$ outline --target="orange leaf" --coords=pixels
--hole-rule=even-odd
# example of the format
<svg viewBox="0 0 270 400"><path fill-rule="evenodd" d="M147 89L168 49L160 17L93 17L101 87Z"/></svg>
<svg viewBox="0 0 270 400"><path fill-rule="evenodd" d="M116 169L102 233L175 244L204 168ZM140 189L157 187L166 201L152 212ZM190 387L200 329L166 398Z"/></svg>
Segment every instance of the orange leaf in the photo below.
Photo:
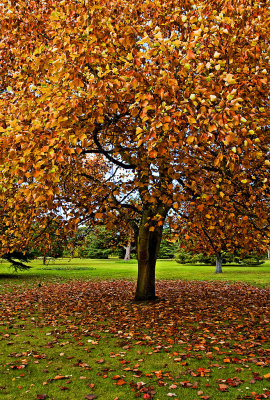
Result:
<svg viewBox="0 0 270 400"><path fill-rule="evenodd" d="M190 59L194 59L195 57L195 55L191 49L190 48L187 52L187 57L185 57L189 60Z"/></svg>
<svg viewBox="0 0 270 400"><path fill-rule="evenodd" d="M120 379L117 381L117 385L121 386L127 383L122 379Z"/></svg>
<svg viewBox="0 0 270 400"><path fill-rule="evenodd" d="M56 375L53 379L56 380L65 379L68 377L60 375Z"/></svg>
<svg viewBox="0 0 270 400"><path fill-rule="evenodd" d="M157 156L157 151L155 150L150 150L149 153L149 157L152 158L156 158Z"/></svg>

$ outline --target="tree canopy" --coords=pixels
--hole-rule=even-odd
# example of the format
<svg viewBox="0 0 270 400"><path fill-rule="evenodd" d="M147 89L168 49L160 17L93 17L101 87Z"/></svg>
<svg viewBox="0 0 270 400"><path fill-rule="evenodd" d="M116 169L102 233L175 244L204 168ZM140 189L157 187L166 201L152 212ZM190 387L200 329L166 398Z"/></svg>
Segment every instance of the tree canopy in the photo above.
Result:
<svg viewBox="0 0 270 400"><path fill-rule="evenodd" d="M261 220L260 227L269 232L269 38L270 17L267 2L250 0L237 1L169 0L164 1L84 0L4 1L0 5L0 47L1 65L0 80L1 184L3 189L1 201L10 218L16 218L16 238L26 235L22 223L26 217L24 206L32 219L40 218L40 228L46 229L46 219L48 215L62 218L66 230L72 230L83 220L117 219L123 210L137 221L139 271L136 299L155 299L155 264L161 240L164 221L169 212L182 213L183 204L205 199L219 205L221 199L232 211L249 219L255 216ZM15 194L8 196L15 186Z"/></svg>

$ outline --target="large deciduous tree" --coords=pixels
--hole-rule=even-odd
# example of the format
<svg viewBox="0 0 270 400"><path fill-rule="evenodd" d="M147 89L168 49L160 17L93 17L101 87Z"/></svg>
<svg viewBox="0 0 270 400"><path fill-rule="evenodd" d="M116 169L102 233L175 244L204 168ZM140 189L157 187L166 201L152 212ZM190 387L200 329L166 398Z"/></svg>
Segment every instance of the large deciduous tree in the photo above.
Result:
<svg viewBox="0 0 270 400"><path fill-rule="evenodd" d="M240 192L247 191L249 195L244 208L262 209L265 198L269 198L269 190L266 183L269 178L268 146L269 142L269 9L265 1L244 0L240 1L166 0L125 1L119 0L3 1L0 5L1 30L0 47L1 64L0 99L2 185L7 191L15 181L18 186L17 199L22 199L43 216L58 209L68 227L86 219L102 219L104 215L117 219L123 209L140 219L137 229L138 278L136 300L155 299L155 266L162 235L163 223L171 209L180 210L184 201L192 201L205 196L204 187L211 187L211 199L223 197L240 209L235 188ZM13 210L18 222L24 217L17 205ZM13 207L12 197L8 203Z"/></svg>

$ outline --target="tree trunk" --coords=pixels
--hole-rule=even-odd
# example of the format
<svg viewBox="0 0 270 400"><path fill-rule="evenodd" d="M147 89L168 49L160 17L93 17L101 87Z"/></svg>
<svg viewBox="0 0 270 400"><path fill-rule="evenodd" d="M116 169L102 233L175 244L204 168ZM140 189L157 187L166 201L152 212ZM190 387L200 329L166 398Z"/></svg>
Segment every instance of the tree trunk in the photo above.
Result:
<svg viewBox="0 0 270 400"><path fill-rule="evenodd" d="M220 253L216 255L216 273L222 273L222 260L223 262L222 257Z"/></svg>
<svg viewBox="0 0 270 400"><path fill-rule="evenodd" d="M267 251L267 259L270 259L270 248L268 248Z"/></svg>
<svg viewBox="0 0 270 400"><path fill-rule="evenodd" d="M125 248L125 254L124 259L125 261L130 260L131 256L131 238L130 238L126 247Z"/></svg>
<svg viewBox="0 0 270 400"><path fill-rule="evenodd" d="M156 227L154 231L149 231L149 226L145 226L149 221L152 217L154 213L149 210L144 210L139 230L137 246L138 266L138 275L136 292L135 296L135 300L139 301L152 300L156 299L155 290L155 270L156 262L160 246L162 235L163 226Z"/></svg>
<svg viewBox="0 0 270 400"><path fill-rule="evenodd" d="M46 265L47 258L45 254L43 257L43 265Z"/></svg>

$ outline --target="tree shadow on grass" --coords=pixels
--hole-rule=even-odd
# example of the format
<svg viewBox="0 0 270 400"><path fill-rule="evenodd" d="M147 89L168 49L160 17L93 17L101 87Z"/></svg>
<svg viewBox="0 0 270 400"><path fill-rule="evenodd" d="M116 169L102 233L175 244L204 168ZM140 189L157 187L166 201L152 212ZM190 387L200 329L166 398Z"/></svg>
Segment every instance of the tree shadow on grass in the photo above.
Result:
<svg viewBox="0 0 270 400"><path fill-rule="evenodd" d="M23 274L3 273L5 274L0 274L0 281L3 280L11 280L26 281L34 279L41 279L41 276L37 274L26 274L28 275L21 273Z"/></svg>
<svg viewBox="0 0 270 400"><path fill-rule="evenodd" d="M56 266L45 266L37 269L39 270L43 270L56 271L60 270L61 271L70 271L77 270L75 271L86 270L96 270L96 268L92 267L70 267L68 266L62 267L58 265Z"/></svg>
<svg viewBox="0 0 270 400"><path fill-rule="evenodd" d="M5 274L0 274L0 280L3 279L15 279L19 278L19 275L11 273L3 273Z"/></svg>

